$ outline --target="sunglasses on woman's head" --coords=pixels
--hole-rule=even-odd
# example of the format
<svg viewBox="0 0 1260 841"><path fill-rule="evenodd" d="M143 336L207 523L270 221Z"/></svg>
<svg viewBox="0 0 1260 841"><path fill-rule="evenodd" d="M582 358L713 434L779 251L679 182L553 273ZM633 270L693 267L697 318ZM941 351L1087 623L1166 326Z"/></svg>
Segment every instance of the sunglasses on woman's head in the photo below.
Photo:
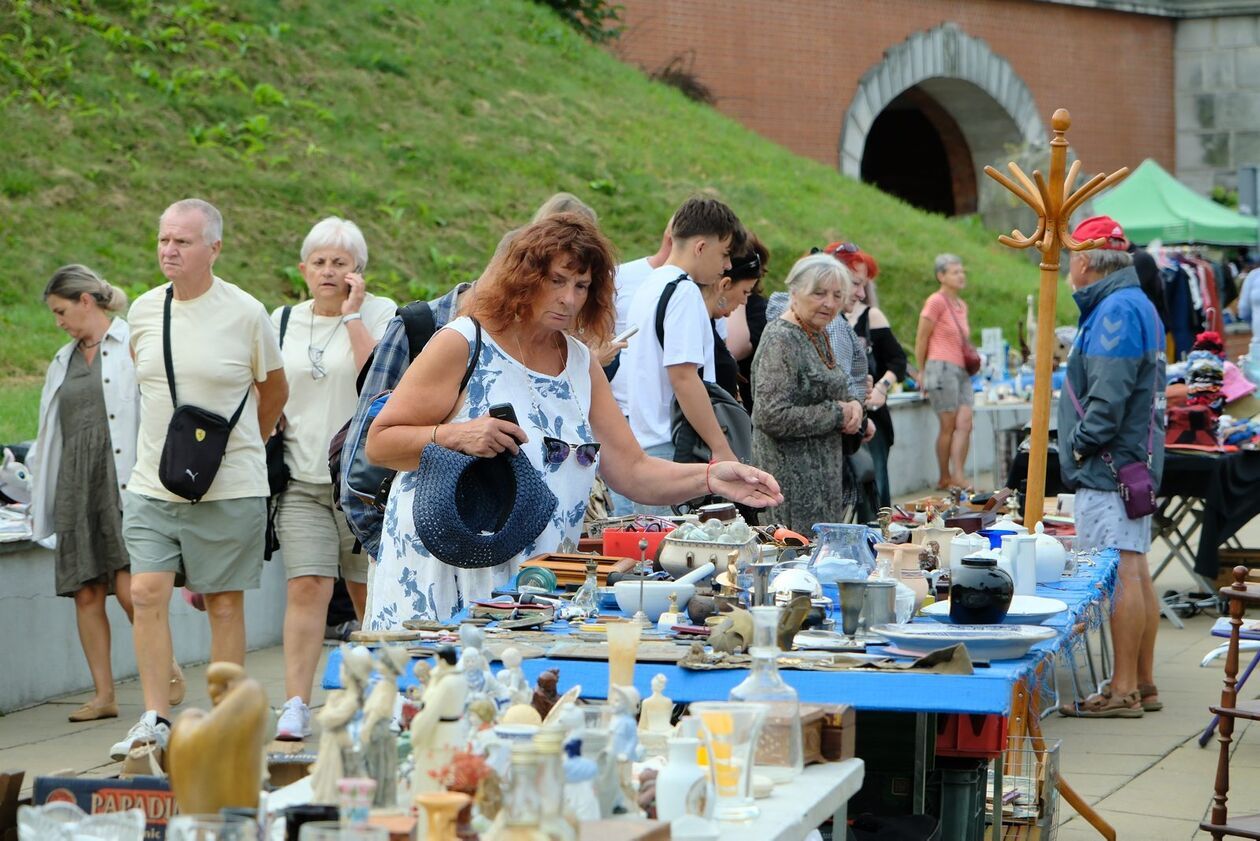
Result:
<svg viewBox="0 0 1260 841"><path fill-rule="evenodd" d="M571 450L575 452L576 461L580 466L587 467L593 465L600 447L600 443L571 443L549 436L543 438L545 464L558 465L566 460Z"/></svg>

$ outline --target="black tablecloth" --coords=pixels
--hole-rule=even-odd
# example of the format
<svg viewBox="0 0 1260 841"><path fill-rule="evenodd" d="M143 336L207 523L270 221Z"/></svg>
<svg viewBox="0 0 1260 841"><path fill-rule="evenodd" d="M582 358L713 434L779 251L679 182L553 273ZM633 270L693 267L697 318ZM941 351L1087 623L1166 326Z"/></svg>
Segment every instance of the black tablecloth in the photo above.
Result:
<svg viewBox="0 0 1260 841"><path fill-rule="evenodd" d="M1164 471L1159 492L1161 497L1177 496L1202 499L1204 505L1203 520L1195 562L1196 572L1210 580L1216 579L1219 567L1218 548L1260 512L1260 452L1244 452L1217 454L1168 450L1166 454ZM1057 452L1049 452L1047 460L1045 497L1071 492L1061 480ZM1020 451L1015 457L1006 485L1024 494L1029 453Z"/></svg>

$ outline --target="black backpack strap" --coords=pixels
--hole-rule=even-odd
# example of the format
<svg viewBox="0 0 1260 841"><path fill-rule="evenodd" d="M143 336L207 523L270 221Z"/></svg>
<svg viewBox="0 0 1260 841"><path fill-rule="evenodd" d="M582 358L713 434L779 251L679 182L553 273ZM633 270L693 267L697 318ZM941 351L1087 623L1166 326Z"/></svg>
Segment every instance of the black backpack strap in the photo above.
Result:
<svg viewBox="0 0 1260 841"><path fill-rule="evenodd" d="M663 351L664 343L665 322L668 304L676 290L679 283L685 280L690 280L689 275L684 272L677 278L667 284L663 290L656 309L655 324L657 337ZM705 369L702 365L699 370L702 381L704 379Z"/></svg>
<svg viewBox="0 0 1260 841"><path fill-rule="evenodd" d="M482 327L477 319L469 316L475 327L475 343L464 375L461 382L458 394L462 394L467 387L476 368L482 349Z"/></svg>
<svg viewBox="0 0 1260 841"><path fill-rule="evenodd" d="M178 403L174 378L173 365L170 336L171 309L173 297L173 283L167 289L164 303L163 318L163 347L165 371L172 402L173 408L178 408Z"/></svg>
<svg viewBox="0 0 1260 841"><path fill-rule="evenodd" d="M290 305L285 305L282 310L279 331L279 345L282 350L292 308Z"/></svg>
<svg viewBox="0 0 1260 841"><path fill-rule="evenodd" d="M416 301L399 308L397 315L403 319L408 342L409 359L414 360L438 329L431 306L425 301Z"/></svg>
<svg viewBox="0 0 1260 841"><path fill-rule="evenodd" d="M668 304L681 281L688 279L688 275L684 272L677 278L666 285L658 301L655 318L655 326L657 338L663 349L664 343L665 322Z"/></svg>

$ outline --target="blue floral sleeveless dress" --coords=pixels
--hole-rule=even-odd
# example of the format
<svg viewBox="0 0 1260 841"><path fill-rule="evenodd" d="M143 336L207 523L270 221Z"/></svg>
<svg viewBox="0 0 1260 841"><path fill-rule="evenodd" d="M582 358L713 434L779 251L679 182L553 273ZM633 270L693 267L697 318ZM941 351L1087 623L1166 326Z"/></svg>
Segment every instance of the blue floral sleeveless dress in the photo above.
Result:
<svg viewBox="0 0 1260 841"><path fill-rule="evenodd" d="M391 630L400 628L403 621L415 618L444 621L464 608L469 601L489 598L493 589L511 584L521 561L540 553L554 551L565 538L577 541L598 465L580 466L573 451L560 465L544 464L542 438L546 435L576 444L595 441L588 417L591 403L590 356L587 346L568 336L566 368L559 376L548 376L523 367L483 331L482 351L466 393L466 401L452 421L463 421L484 415L493 404L511 403L529 440L521 449L538 469L559 501L549 524L535 540L509 562L487 569L463 569L448 565L432 555L415 532L412 511L419 476L413 471L398 474L386 506L379 556L372 570L367 630ZM473 321L463 316L443 328L455 330L469 342L470 350L476 344Z"/></svg>

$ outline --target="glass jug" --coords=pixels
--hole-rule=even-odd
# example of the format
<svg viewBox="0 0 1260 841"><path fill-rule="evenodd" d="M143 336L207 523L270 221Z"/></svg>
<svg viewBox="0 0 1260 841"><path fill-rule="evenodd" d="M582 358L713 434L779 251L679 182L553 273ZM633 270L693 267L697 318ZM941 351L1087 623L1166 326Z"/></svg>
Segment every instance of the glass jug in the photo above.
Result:
<svg viewBox="0 0 1260 841"><path fill-rule="evenodd" d="M874 557L869 547L867 526L858 524L817 523L813 527L815 548L809 563L811 570L819 580L826 582L845 580L866 580L874 568Z"/></svg>

